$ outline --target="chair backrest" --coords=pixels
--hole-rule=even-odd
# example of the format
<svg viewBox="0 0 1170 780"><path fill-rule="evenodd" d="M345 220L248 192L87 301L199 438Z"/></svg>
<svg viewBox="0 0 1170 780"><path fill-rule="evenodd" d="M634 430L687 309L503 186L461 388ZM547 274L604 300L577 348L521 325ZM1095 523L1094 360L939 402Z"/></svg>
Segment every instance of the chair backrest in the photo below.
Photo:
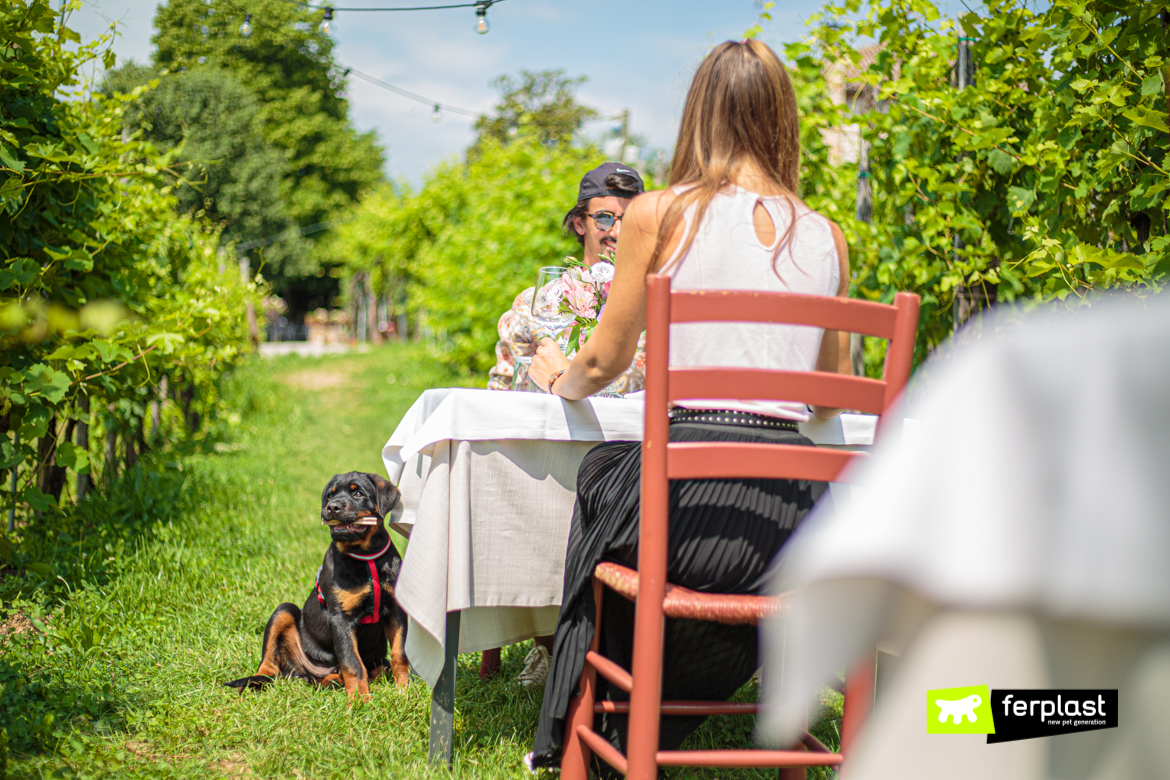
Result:
<svg viewBox="0 0 1170 780"><path fill-rule="evenodd" d="M649 275L647 307L645 430L643 444L643 514L645 518L647 479L662 483L654 490L664 498L668 479L745 477L784 478L832 481L861 453L775 444L720 442L669 443L669 402L698 398L709 399L790 401L883 414L901 394L910 375L919 311L919 296L899 292L893 306L837 297L749 291L671 291L669 276ZM805 372L747 368L669 367L670 324L695 322L749 322L800 325L864 334L889 340L882 380L815 371Z"/></svg>

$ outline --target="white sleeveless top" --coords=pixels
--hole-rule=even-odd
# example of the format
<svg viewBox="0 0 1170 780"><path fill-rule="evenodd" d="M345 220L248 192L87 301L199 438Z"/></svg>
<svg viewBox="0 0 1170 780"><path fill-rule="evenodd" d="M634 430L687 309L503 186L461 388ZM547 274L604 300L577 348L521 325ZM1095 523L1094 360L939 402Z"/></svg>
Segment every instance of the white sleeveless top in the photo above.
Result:
<svg viewBox="0 0 1170 780"><path fill-rule="evenodd" d="M829 221L805 206L781 196L762 196L734 185L712 199L686 256L667 264L665 272L672 277L673 290L744 290L786 292L831 296L837 295L840 278L838 253ZM685 323L670 326L670 366L745 367L800 371L814 371L824 330L818 328L760 323ZM800 421L808 420L806 408L802 403L788 402L694 399L676 405L697 409L731 409ZM776 241L767 247L758 239L752 218L756 202L762 204L774 222ZM796 223L788 243L774 259L775 251L793 219L794 206ZM693 206L684 216L688 233L694 214Z"/></svg>

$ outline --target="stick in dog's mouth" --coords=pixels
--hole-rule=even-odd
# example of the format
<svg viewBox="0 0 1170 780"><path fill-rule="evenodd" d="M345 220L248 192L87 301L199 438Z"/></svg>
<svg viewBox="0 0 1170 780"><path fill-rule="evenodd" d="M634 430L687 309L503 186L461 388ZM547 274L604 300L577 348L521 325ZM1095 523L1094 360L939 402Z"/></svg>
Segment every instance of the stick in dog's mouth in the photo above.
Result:
<svg viewBox="0 0 1170 780"><path fill-rule="evenodd" d="M377 525L377 519L374 517L363 517L365 518L360 518L351 523L339 523L332 524L327 520L322 519L322 524L334 528L357 526L373 526Z"/></svg>

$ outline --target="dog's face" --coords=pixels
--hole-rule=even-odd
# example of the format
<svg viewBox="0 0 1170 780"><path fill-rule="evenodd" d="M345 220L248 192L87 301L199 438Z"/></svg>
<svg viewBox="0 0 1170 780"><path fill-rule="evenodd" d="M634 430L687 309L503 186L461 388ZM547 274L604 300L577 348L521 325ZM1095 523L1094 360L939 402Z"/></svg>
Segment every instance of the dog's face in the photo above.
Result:
<svg viewBox="0 0 1170 780"><path fill-rule="evenodd" d="M371 534L382 525L382 519L389 514L399 499L399 490L386 480L374 474L352 472L334 476L323 491L321 516L323 522L329 525L333 540L339 542L355 542Z"/></svg>

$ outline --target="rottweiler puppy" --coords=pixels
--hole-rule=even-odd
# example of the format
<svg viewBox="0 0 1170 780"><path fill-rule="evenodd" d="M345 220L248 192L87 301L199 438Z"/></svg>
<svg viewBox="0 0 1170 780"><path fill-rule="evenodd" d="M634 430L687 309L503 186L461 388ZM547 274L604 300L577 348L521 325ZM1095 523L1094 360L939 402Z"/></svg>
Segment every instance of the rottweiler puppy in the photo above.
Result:
<svg viewBox="0 0 1170 780"><path fill-rule="evenodd" d="M224 684L233 688L260 688L280 676L302 679L321 686L341 681L349 698L369 699L369 682L383 674L389 648L390 673L399 687L409 684L409 664L404 651L406 616L395 600L394 589L402 561L384 525L384 518L400 499L397 487L373 474L351 472L333 477L322 493L322 523L329 526L332 539L317 576L317 582L302 608L284 602L275 609L264 631L261 662L256 674Z"/></svg>

